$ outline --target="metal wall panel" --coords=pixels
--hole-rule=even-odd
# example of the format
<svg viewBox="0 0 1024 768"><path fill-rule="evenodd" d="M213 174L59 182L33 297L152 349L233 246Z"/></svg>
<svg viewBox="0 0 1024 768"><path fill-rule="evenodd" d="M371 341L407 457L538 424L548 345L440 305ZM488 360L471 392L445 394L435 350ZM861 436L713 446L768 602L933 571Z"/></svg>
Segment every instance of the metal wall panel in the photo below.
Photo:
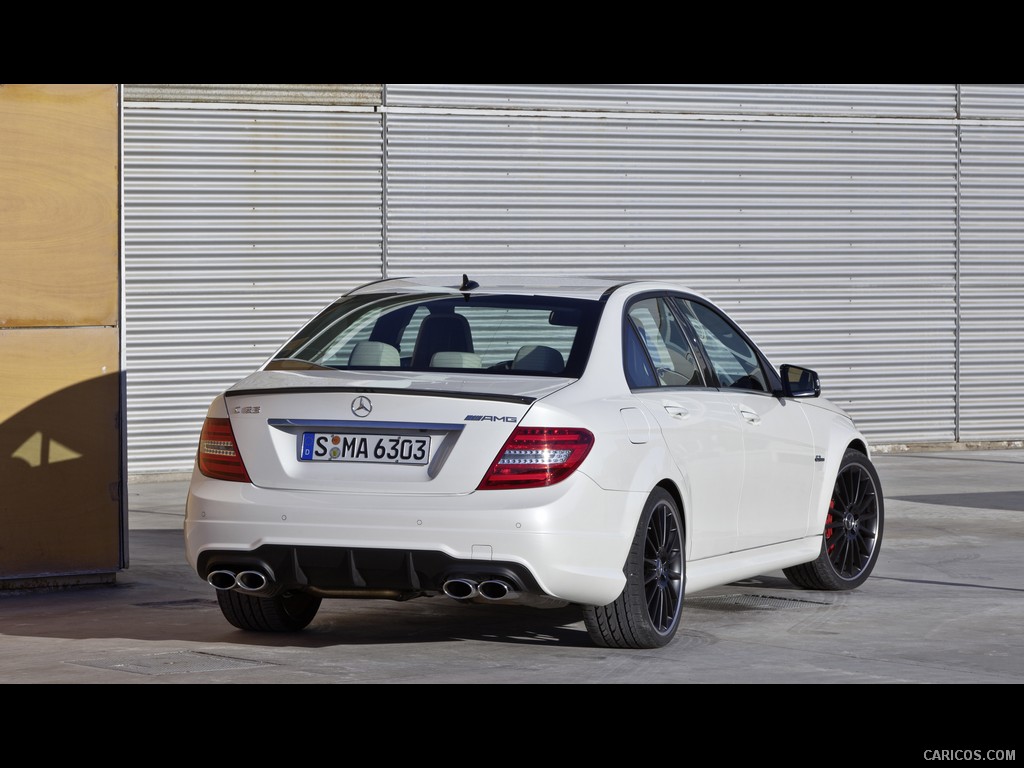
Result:
<svg viewBox="0 0 1024 768"><path fill-rule="evenodd" d="M215 394L259 365L305 320L347 288L382 275L382 117L376 113L257 111L124 107L124 232L129 472L171 472L189 469L207 405Z"/></svg>
<svg viewBox="0 0 1024 768"><path fill-rule="evenodd" d="M468 274L485 284L487 272L521 271L539 278L556 271L618 278L667 277L707 293L745 325L775 361L800 363L819 369L828 395L849 409L875 443L952 440L954 436L956 133L953 123L842 123L673 120L401 113L387 115L388 271L393 277L409 273Z"/></svg>
<svg viewBox="0 0 1024 768"><path fill-rule="evenodd" d="M997 118L1024 120L1024 84L1003 84L987 85L965 84L960 86L961 116L966 119L980 118L985 119Z"/></svg>
<svg viewBox="0 0 1024 768"><path fill-rule="evenodd" d="M955 117L956 92L954 84L385 84L385 103L390 107L521 109L570 111L589 110L711 114L768 115Z"/></svg>
<svg viewBox="0 0 1024 768"><path fill-rule="evenodd" d="M125 250L130 472L179 471L189 468L201 417L211 395L261 362L298 324L347 287L387 274L544 273L567 272L615 277L668 276L709 294L751 330L774 360L817 366L829 396L850 410L875 444L1022 439L1024 401L1013 385L1024 373L1024 317L1017 310L1024 285L1024 85L457 84L275 84L125 85ZM963 133L958 196L957 128Z"/></svg>
<svg viewBox="0 0 1024 768"><path fill-rule="evenodd" d="M1024 436L1024 251L1024 125L1011 126L997 125L969 125L963 126L961 178L961 320L962 330L960 371L961 387L961 440L1021 440Z"/></svg>
<svg viewBox="0 0 1024 768"><path fill-rule="evenodd" d="M123 84L124 102L169 102L309 105L321 106L336 105L358 105L375 106L381 104L382 84Z"/></svg>

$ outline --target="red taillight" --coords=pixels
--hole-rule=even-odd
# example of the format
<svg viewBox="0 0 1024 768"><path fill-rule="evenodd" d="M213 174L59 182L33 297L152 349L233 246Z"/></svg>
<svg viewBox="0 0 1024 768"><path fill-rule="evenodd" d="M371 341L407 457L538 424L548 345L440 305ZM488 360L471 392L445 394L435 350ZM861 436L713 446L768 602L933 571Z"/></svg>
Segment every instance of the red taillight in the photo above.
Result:
<svg viewBox="0 0 1024 768"><path fill-rule="evenodd" d="M215 479L242 482L251 482L249 476L240 456L229 420L225 418L207 418L204 423L200 437L198 453L198 467L202 474Z"/></svg>
<svg viewBox="0 0 1024 768"><path fill-rule="evenodd" d="M589 453L594 441L593 434L586 429L518 427L509 437L479 485L477 490L542 487L555 484L563 480L575 470Z"/></svg>

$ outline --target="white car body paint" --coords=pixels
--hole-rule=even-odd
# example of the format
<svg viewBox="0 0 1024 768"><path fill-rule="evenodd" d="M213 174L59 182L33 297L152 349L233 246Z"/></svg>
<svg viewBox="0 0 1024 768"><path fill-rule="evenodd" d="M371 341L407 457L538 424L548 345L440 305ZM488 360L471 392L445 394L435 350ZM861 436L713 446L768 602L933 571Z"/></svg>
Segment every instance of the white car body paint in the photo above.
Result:
<svg viewBox="0 0 1024 768"><path fill-rule="evenodd" d="M228 420L250 483L208 477L196 466L191 479L184 526L187 561L202 577L211 557L219 562L266 547L351 553L371 550L436 554L478 572L489 562L515 565L534 578L538 597L597 607L616 601L626 583L624 567L644 505L656 486L677 497L685 526L686 594L810 561L818 557L833 483L848 446L868 447L848 416L826 400L703 386L630 388L623 365L623 312L633 296L684 289L658 282L633 283L607 296L586 367L579 376L518 376L482 371L267 369L266 365L213 400L207 417ZM477 490L483 476L515 429L532 427L589 430L595 440L583 463L560 482L542 487ZM299 461L298 452L303 432L429 435L430 458L422 464ZM599 296L588 286L579 295Z"/></svg>

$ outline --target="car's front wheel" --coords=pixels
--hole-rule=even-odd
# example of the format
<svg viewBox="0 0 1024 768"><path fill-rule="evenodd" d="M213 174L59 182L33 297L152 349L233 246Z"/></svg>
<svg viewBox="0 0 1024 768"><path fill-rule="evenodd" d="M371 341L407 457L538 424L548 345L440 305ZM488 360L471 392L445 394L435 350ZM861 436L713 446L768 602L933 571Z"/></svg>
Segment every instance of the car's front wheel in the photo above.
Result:
<svg viewBox="0 0 1024 768"><path fill-rule="evenodd" d="M585 606L584 622L592 641L599 646L614 648L656 648L664 646L672 640L679 625L685 590L684 528L681 513L673 497L663 489L656 487L649 497L640 518L624 569L626 584L620 596L612 603L601 606Z"/></svg>
<svg viewBox="0 0 1024 768"><path fill-rule="evenodd" d="M293 632L302 630L312 621L319 609L322 599L308 594L296 592L285 592L272 597L262 597L243 593L236 590L218 591L218 602L222 612L227 621L237 628L250 631L271 632Z"/></svg>
<svg viewBox="0 0 1024 768"><path fill-rule="evenodd" d="M883 533L884 505L880 482L876 469L864 453L851 449L846 452L838 472L826 517L820 554L814 561L785 569L784 574L793 585L806 589L823 590L849 590L860 586L868 577L877 563Z"/></svg>

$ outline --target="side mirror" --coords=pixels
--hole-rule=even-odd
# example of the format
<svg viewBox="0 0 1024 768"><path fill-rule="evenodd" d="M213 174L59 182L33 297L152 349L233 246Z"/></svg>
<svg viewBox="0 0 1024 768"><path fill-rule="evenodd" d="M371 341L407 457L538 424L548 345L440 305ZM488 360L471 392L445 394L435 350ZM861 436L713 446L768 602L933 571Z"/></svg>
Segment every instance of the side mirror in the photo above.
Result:
<svg viewBox="0 0 1024 768"><path fill-rule="evenodd" d="M783 395L787 397L800 398L819 398L821 391L819 375L813 370L791 365L781 365L780 372L783 384Z"/></svg>

